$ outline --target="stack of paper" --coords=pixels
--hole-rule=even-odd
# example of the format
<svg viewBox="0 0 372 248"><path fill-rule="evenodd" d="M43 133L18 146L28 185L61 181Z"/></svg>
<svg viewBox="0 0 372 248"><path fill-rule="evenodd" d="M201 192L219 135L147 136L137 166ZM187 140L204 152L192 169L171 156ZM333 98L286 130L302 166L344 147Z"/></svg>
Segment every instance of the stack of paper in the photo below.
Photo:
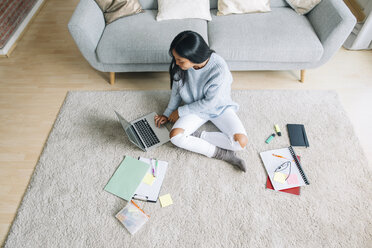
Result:
<svg viewBox="0 0 372 248"><path fill-rule="evenodd" d="M152 202L156 202L159 197L159 193L164 179L168 164L168 162L151 159L141 158L138 160L128 156L126 156L113 175L107 184L104 189L109 192L129 202L116 216L116 217L128 230L131 234L133 234L138 231L147 221L149 217L132 199L138 199ZM170 205L173 203L169 194L161 197L161 203L162 207Z"/></svg>
<svg viewBox="0 0 372 248"><path fill-rule="evenodd" d="M164 161L157 160L140 157L140 161L144 162L149 165L149 168L146 175L144 179L136 191L133 198L136 199L143 200L151 202L157 202L162 184L167 170L168 163ZM155 177L153 175L152 169L154 169Z"/></svg>
<svg viewBox="0 0 372 248"><path fill-rule="evenodd" d="M288 193L299 195L300 193L300 186L309 184L300 164L300 160L298 156L296 156L292 147L287 147L289 148L285 148L261 152L260 155L263 162L266 170L268 174L267 185L266 183L267 188Z"/></svg>

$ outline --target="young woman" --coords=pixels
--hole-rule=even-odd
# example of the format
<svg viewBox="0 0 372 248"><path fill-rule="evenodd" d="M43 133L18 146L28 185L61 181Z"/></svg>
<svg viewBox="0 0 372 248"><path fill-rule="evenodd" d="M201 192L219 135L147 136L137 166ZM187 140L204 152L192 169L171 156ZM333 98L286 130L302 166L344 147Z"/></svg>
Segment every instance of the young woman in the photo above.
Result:
<svg viewBox="0 0 372 248"><path fill-rule="evenodd" d="M162 116L155 116L155 122L157 126L164 124L168 121L175 123L170 133L171 142L178 147L194 152L225 161L246 172L246 165L244 161L236 155L235 151L239 151L244 149L248 141L245 129L235 112L238 110L238 104L232 101L230 96L231 90L232 76L224 59L211 50L203 39L198 33L191 31L184 31L177 35L172 42L169 51L172 61L169 70L172 93L168 106ZM207 121L211 121L221 132L200 132L196 130ZM180 106L182 100L184 105Z"/></svg>

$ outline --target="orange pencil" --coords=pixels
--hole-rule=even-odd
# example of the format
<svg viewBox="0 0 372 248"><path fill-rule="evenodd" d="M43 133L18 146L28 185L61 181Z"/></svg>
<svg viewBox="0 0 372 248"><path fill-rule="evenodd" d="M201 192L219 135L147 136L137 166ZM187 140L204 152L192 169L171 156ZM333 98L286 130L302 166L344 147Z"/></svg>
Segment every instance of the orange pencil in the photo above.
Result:
<svg viewBox="0 0 372 248"><path fill-rule="evenodd" d="M151 217L145 213L132 199L131 201L134 205L136 207L141 211L142 211L146 216Z"/></svg>
<svg viewBox="0 0 372 248"><path fill-rule="evenodd" d="M273 156L285 159L289 160L288 159L282 156L274 154L272 154Z"/></svg>

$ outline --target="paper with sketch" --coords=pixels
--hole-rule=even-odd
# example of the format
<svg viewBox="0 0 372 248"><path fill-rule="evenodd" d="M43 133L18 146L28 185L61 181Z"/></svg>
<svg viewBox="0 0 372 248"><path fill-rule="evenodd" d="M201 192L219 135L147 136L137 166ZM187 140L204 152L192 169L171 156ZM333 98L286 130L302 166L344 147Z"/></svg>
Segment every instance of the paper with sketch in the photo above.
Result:
<svg viewBox="0 0 372 248"><path fill-rule="evenodd" d="M133 197L135 199L147 201L152 202L157 202L157 201L163 181L166 173L168 164L167 162L158 160L158 164L157 168L158 170L156 171L156 160L154 159L151 160L147 158L140 157L140 161L144 162L150 165L150 167L147 172L148 174L152 175L152 168L154 168L155 170L155 177L151 185L150 185L147 180L146 182L142 182L138 188L137 189Z"/></svg>
<svg viewBox="0 0 372 248"><path fill-rule="evenodd" d="M303 179L296 163L289 148L282 148L284 149L279 149L262 152L261 151L260 155L272 184L275 190L281 190L305 185L305 181Z"/></svg>

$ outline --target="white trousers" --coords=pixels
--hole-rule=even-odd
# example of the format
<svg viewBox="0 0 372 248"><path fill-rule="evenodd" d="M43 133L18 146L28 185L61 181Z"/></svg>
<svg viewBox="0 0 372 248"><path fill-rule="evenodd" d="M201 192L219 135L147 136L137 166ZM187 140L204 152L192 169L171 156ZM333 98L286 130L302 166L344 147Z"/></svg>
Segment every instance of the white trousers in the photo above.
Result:
<svg viewBox="0 0 372 248"><path fill-rule="evenodd" d="M171 138L171 142L175 145L181 148L194 152L202 154L208 157L211 157L215 154L216 146L224 149L236 151L242 150L246 147L241 147L240 143L234 140L234 134L246 134L245 128L233 109L226 109L223 114L215 118L203 119L193 113L179 118L174 125L172 129L180 128L185 131ZM195 131L207 121L211 121L221 132L207 132L203 131L200 138L191 136Z"/></svg>

